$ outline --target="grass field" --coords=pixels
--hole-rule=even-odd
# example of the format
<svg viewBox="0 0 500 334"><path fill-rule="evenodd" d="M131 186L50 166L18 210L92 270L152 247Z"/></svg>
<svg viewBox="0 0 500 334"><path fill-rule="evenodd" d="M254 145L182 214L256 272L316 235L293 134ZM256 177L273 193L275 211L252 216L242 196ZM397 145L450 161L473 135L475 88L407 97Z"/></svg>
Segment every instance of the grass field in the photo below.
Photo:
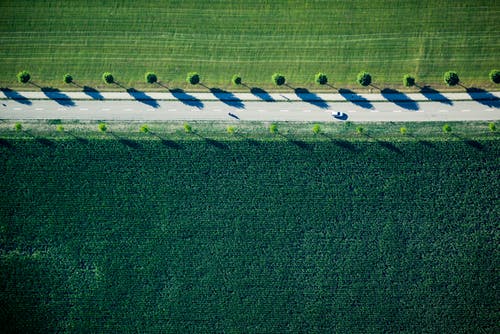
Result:
<svg viewBox="0 0 500 334"><path fill-rule="evenodd" d="M442 87L442 74L449 69L458 71L464 84L491 87L487 78L489 70L499 67L498 52L500 2L488 0L435 1L429 0L389 1L385 0L321 1L292 0L288 1L255 0L229 1L216 0L212 1L184 0L180 1L38 1L18 0L0 2L0 86L18 87L14 77L19 70L30 70L37 85L67 88L62 82L62 74L72 72L77 83L102 88L101 73L112 70L119 82L128 87L145 88L143 74L149 70L156 71L161 81L172 87L184 87L186 72L199 71L204 83L210 86L227 87L234 73L241 73L246 84L269 88L271 73L281 71L292 85L311 86L314 74L319 71L326 72L335 86L346 87L355 85L355 75L362 70L371 71L376 85L399 87L404 73L416 74L418 83Z"/></svg>
<svg viewBox="0 0 500 334"><path fill-rule="evenodd" d="M274 136L252 124L235 137L223 133L223 124L192 123L197 134L182 134L182 124L150 124L154 134L137 133L138 124L110 124L111 135L88 131L97 124L79 123L67 124L65 133L55 133L53 123L41 126L24 122L25 132L15 133L4 123L0 131L0 300L0 320L4 332L211 332L280 333L287 332L370 333L493 333L499 331L499 234L498 230L500 141L497 134L487 133L485 123L452 124L454 135L442 135L437 124L407 124L411 136L390 135L401 125L366 125L368 136L354 136L354 125L324 127L324 135L313 136L309 125L277 125L283 134Z"/></svg>

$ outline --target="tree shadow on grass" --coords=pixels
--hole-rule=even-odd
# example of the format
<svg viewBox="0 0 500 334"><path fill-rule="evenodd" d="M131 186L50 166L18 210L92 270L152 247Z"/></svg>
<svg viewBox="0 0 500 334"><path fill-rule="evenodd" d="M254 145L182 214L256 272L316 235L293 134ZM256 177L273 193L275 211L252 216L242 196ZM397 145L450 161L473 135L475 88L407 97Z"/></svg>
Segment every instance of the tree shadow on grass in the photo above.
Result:
<svg viewBox="0 0 500 334"><path fill-rule="evenodd" d="M492 108L500 108L500 99L491 93L483 89L474 87L469 87L471 88L466 88L466 91L473 100L477 102Z"/></svg>
<svg viewBox="0 0 500 334"><path fill-rule="evenodd" d="M99 91L91 87L87 86L83 86L83 92L90 97L95 100L103 100L104 98L100 93Z"/></svg>
<svg viewBox="0 0 500 334"><path fill-rule="evenodd" d="M204 105L202 101L191 95L186 93L184 90L177 88L175 89L169 90L172 95L177 99L184 104L189 106L194 107L201 109L205 106Z"/></svg>
<svg viewBox="0 0 500 334"><path fill-rule="evenodd" d="M380 140L376 138L372 137L368 134L367 133L363 133L364 136L373 140L382 147L395 153L399 154L403 154L403 151L402 151L396 146L392 143L390 142Z"/></svg>
<svg viewBox="0 0 500 334"><path fill-rule="evenodd" d="M223 90L219 88L210 88L210 92L217 98L222 102L232 107L240 109L244 108L244 104L241 99L240 99L233 94L233 93Z"/></svg>
<svg viewBox="0 0 500 334"><path fill-rule="evenodd" d="M425 86L420 89L420 92L423 96L432 101L438 102L449 105L453 105L453 102L438 91L434 89L429 86Z"/></svg>
<svg viewBox="0 0 500 334"><path fill-rule="evenodd" d="M131 96L137 101L145 104L153 108L157 108L159 107L159 103L153 98L145 93L141 91L139 91L133 88L129 88L128 90L127 88L127 93Z"/></svg>
<svg viewBox="0 0 500 334"><path fill-rule="evenodd" d="M23 130L24 133L31 137L38 143L46 147L50 148L54 148L56 147L56 143L46 138L40 137L35 136L30 130Z"/></svg>
<svg viewBox="0 0 500 334"><path fill-rule="evenodd" d="M453 133L452 136L458 139L468 145L476 149L481 151L484 150L484 146L479 142L478 141L467 138L466 138L455 133Z"/></svg>
<svg viewBox="0 0 500 334"><path fill-rule="evenodd" d="M183 147L179 144L176 142L172 140L166 139L162 137L158 134L154 132L150 131L149 133L154 136L158 138L163 145L169 148L178 149L183 149Z"/></svg>
<svg viewBox="0 0 500 334"><path fill-rule="evenodd" d="M381 91L382 96L389 101L397 105L402 108L410 110L419 110L419 108L418 103L409 98L407 95L401 92L394 89L386 88Z"/></svg>
<svg viewBox="0 0 500 334"><path fill-rule="evenodd" d="M64 131L67 133L76 140L82 144L87 144L90 142L86 139L81 137L76 136L75 134L70 131L66 131L68 130Z"/></svg>
<svg viewBox="0 0 500 334"><path fill-rule="evenodd" d="M213 139L212 139L202 136L199 134L195 132L192 133L194 134L205 141L208 144L216 148L224 150L230 149L228 148L230 147L226 144Z"/></svg>
<svg viewBox="0 0 500 334"><path fill-rule="evenodd" d="M278 136L279 135L284 138L289 142L294 145L302 149L307 150L312 150L313 147L309 144L305 142L300 140L294 139L282 133L278 132Z"/></svg>
<svg viewBox="0 0 500 334"><path fill-rule="evenodd" d="M333 137L327 134L320 132L320 136L321 135L329 139L332 143L341 148L346 149L353 152L358 150L357 149L356 146L351 143L348 141L343 140L336 138Z"/></svg>
<svg viewBox="0 0 500 334"><path fill-rule="evenodd" d="M67 107L71 107L75 106L75 102L67 95L61 92L59 89L50 87L42 87L41 90L44 94L46 96L50 99L63 106Z"/></svg>
<svg viewBox="0 0 500 334"><path fill-rule="evenodd" d="M273 102L275 101L270 94L266 91L260 88L256 87L252 87L250 90L251 94L252 94L264 101L269 102Z"/></svg>
<svg viewBox="0 0 500 334"><path fill-rule="evenodd" d="M249 138L242 134L238 132L235 132L235 135L247 142L249 144L256 147L260 146L259 142L253 139Z"/></svg>
<svg viewBox="0 0 500 334"><path fill-rule="evenodd" d="M317 95L304 88L298 88L294 89L295 94L302 100L302 101L307 102L322 109L328 109L329 107L328 103Z"/></svg>
<svg viewBox="0 0 500 334"><path fill-rule="evenodd" d="M3 147L9 149L13 149L14 147L10 142L5 139L1 138L0 139L0 147Z"/></svg>
<svg viewBox="0 0 500 334"><path fill-rule="evenodd" d="M110 131L107 132L116 139L122 144L125 146L135 149L140 149L142 148L140 144L132 140L125 138L123 138Z"/></svg>
<svg viewBox="0 0 500 334"><path fill-rule="evenodd" d="M12 90L8 88L0 88L0 89L5 95L8 99L11 99L21 104L28 105L32 105L32 102L27 98L16 91Z"/></svg>
<svg viewBox="0 0 500 334"><path fill-rule="evenodd" d="M371 102L370 102L365 98L363 96L359 95L352 91L348 89L346 89L342 88L338 90L339 94L343 97L348 101L360 107L367 109L372 109L374 108Z"/></svg>

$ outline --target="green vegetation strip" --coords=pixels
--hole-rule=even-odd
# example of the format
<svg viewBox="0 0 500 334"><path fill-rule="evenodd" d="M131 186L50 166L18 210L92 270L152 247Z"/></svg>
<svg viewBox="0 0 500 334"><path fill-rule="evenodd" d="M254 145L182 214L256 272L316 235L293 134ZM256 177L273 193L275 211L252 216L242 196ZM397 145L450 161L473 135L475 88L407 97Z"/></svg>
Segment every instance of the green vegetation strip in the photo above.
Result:
<svg viewBox="0 0 500 334"><path fill-rule="evenodd" d="M408 134L386 135L400 128L401 124L367 126L363 135L354 134L355 125L323 128L314 136L311 125L293 126L277 123L277 134L259 132L263 124L252 124L231 134L226 133L221 124L191 123L192 133L185 133L181 123L149 124L147 133L139 133L139 124L108 124L106 133L98 133L96 123L48 124L36 127L34 123L24 123L19 132L5 122L0 129L0 305L0 322L5 332L275 332L454 333L495 332L499 322L500 296L497 289L499 260L498 204L500 140L495 132L488 133L486 124L451 124L452 133L443 134L439 126L407 124Z"/></svg>
<svg viewBox="0 0 500 334"><path fill-rule="evenodd" d="M33 83L43 86L65 87L62 75L70 73L76 84L103 88L102 72L110 71L121 85L147 88L144 78L146 71L155 71L162 83L175 87L186 87L186 73L193 71L200 73L202 82L210 86L228 87L233 75L239 73L246 85L272 88L271 74L281 72L292 86L313 86L314 75L320 71L326 73L333 86L354 86L357 73L362 70L372 73L374 85L401 86L403 73L415 75L418 83L443 84L443 72L456 70L465 86L480 85L487 88L489 71L498 67L497 45L500 38L497 20L500 9L500 2L491 0L453 1L412 0L400 2L382 0L334 1L282 1L260 0L225 1L221 0L207 1L188 0L155 2L147 1L39 1L20 0L0 2L0 86L19 87L15 75L23 69L30 71Z"/></svg>

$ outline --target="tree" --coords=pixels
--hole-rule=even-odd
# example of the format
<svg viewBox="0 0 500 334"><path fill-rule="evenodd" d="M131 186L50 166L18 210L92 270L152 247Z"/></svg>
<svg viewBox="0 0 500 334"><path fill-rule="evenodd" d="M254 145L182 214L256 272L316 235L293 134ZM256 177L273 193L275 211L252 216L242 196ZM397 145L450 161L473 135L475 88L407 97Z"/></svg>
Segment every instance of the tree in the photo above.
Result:
<svg viewBox="0 0 500 334"><path fill-rule="evenodd" d="M73 77L68 73L64 75L63 78L63 82L67 84L71 84L73 81Z"/></svg>
<svg viewBox="0 0 500 334"><path fill-rule="evenodd" d="M372 77L371 76L368 72L364 71L361 72L357 74L357 81L360 85L365 86L366 86L370 85L372 81Z"/></svg>
<svg viewBox="0 0 500 334"><path fill-rule="evenodd" d="M402 135L406 135L408 131L406 127L402 127L400 128L400 132Z"/></svg>
<svg viewBox="0 0 500 334"><path fill-rule="evenodd" d="M187 75L187 79L186 77L187 82L193 85L195 85L199 83L200 81L200 77L198 73L196 72L189 72Z"/></svg>
<svg viewBox="0 0 500 334"><path fill-rule="evenodd" d="M327 84L328 80L327 75L323 73L320 72L315 75L315 82L320 85L324 85Z"/></svg>
<svg viewBox="0 0 500 334"><path fill-rule="evenodd" d="M192 128L190 124L186 123L184 123L183 128L184 126L184 130L186 133L190 133L192 132Z"/></svg>
<svg viewBox="0 0 500 334"><path fill-rule="evenodd" d="M107 130L107 127L105 123L99 123L98 126L99 131L104 132L108 131Z"/></svg>
<svg viewBox="0 0 500 334"><path fill-rule="evenodd" d="M447 71L444 75L444 77L443 78L445 83L449 86L453 86L457 85L460 81L457 72L453 71Z"/></svg>
<svg viewBox="0 0 500 334"><path fill-rule="evenodd" d="M140 127L140 131L144 133L148 133L149 132L149 128L147 124L145 124Z"/></svg>
<svg viewBox="0 0 500 334"><path fill-rule="evenodd" d="M235 128L234 126L227 126L227 132L230 134L234 134L236 129Z"/></svg>
<svg viewBox="0 0 500 334"><path fill-rule="evenodd" d="M240 75L238 74L234 74L236 75L233 75L232 79L232 83L235 85L241 85L242 83L242 79Z"/></svg>
<svg viewBox="0 0 500 334"><path fill-rule="evenodd" d="M274 134L278 133L278 129L277 125L273 123L273 125L272 123L269 127L270 133Z"/></svg>
<svg viewBox="0 0 500 334"><path fill-rule="evenodd" d="M146 84L147 83L152 84L156 83L158 79L157 80L157 75L153 72L147 72L145 75Z"/></svg>
<svg viewBox="0 0 500 334"><path fill-rule="evenodd" d="M286 83L286 79L285 78L282 74L278 73L275 73L272 75L272 79L275 84L275 85L280 86L285 84Z"/></svg>
<svg viewBox="0 0 500 334"><path fill-rule="evenodd" d="M102 77L103 81L107 84L111 84L114 83L114 79L113 75L109 72L104 72L106 73L103 73Z"/></svg>
<svg viewBox="0 0 500 334"><path fill-rule="evenodd" d="M319 124L315 124L312 129L313 133L315 134L319 134L321 132L321 128Z"/></svg>
<svg viewBox="0 0 500 334"><path fill-rule="evenodd" d="M451 131L452 130L450 125L448 124L444 124L442 129L444 133L450 133Z"/></svg>
<svg viewBox="0 0 500 334"><path fill-rule="evenodd" d="M25 84L29 82L31 78L30 73L28 71L24 70L20 72L17 75L18 82L21 83Z"/></svg>
<svg viewBox="0 0 500 334"><path fill-rule="evenodd" d="M22 130L22 124L18 122L14 124L14 127L15 131L19 132L20 131Z"/></svg>
<svg viewBox="0 0 500 334"><path fill-rule="evenodd" d="M496 131L496 127L495 123L492 122L488 124L488 128L489 128L491 132L495 132Z"/></svg>
<svg viewBox="0 0 500 334"><path fill-rule="evenodd" d="M489 77L490 79L493 83L498 84L500 83L500 70L492 70L491 72L490 70Z"/></svg>
<svg viewBox="0 0 500 334"><path fill-rule="evenodd" d="M59 132L64 132L64 128L62 124L58 124L60 125L57 125L56 130Z"/></svg>
<svg viewBox="0 0 500 334"><path fill-rule="evenodd" d="M357 126L356 129L356 133L361 134L363 134L365 131L363 127L361 126Z"/></svg>
<svg viewBox="0 0 500 334"><path fill-rule="evenodd" d="M405 74L403 77L403 83L405 87L413 87L415 84L415 78L409 74Z"/></svg>

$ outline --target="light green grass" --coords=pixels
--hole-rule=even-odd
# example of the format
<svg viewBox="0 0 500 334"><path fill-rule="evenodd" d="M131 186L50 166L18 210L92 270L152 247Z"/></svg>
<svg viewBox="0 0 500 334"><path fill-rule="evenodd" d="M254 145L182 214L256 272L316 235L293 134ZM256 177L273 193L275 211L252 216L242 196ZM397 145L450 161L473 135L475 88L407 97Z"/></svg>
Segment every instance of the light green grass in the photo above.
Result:
<svg viewBox="0 0 500 334"><path fill-rule="evenodd" d="M372 73L375 85L400 87L403 74L408 73L415 75L419 84L442 85L442 74L447 70L457 70L464 84L489 87L487 76L490 69L498 67L498 51L500 3L496 1L389 1L375 0L347 1L268 1L199 1L195 0L155 2L147 1L16 1L0 2L0 86L19 87L14 78L18 70L26 69L32 73L33 81L39 85L67 88L62 82L62 75L72 73L76 83L104 88L100 78L103 71L111 71L119 82L128 87L146 88L143 76L146 71L155 71L162 82L174 87L184 87L186 72L199 71L203 82L209 86L228 87L233 74L240 73L247 85L271 88L271 73L278 71L285 75L292 86L313 86L313 75L320 71L327 73L333 86L354 87L356 74L362 69Z"/></svg>

